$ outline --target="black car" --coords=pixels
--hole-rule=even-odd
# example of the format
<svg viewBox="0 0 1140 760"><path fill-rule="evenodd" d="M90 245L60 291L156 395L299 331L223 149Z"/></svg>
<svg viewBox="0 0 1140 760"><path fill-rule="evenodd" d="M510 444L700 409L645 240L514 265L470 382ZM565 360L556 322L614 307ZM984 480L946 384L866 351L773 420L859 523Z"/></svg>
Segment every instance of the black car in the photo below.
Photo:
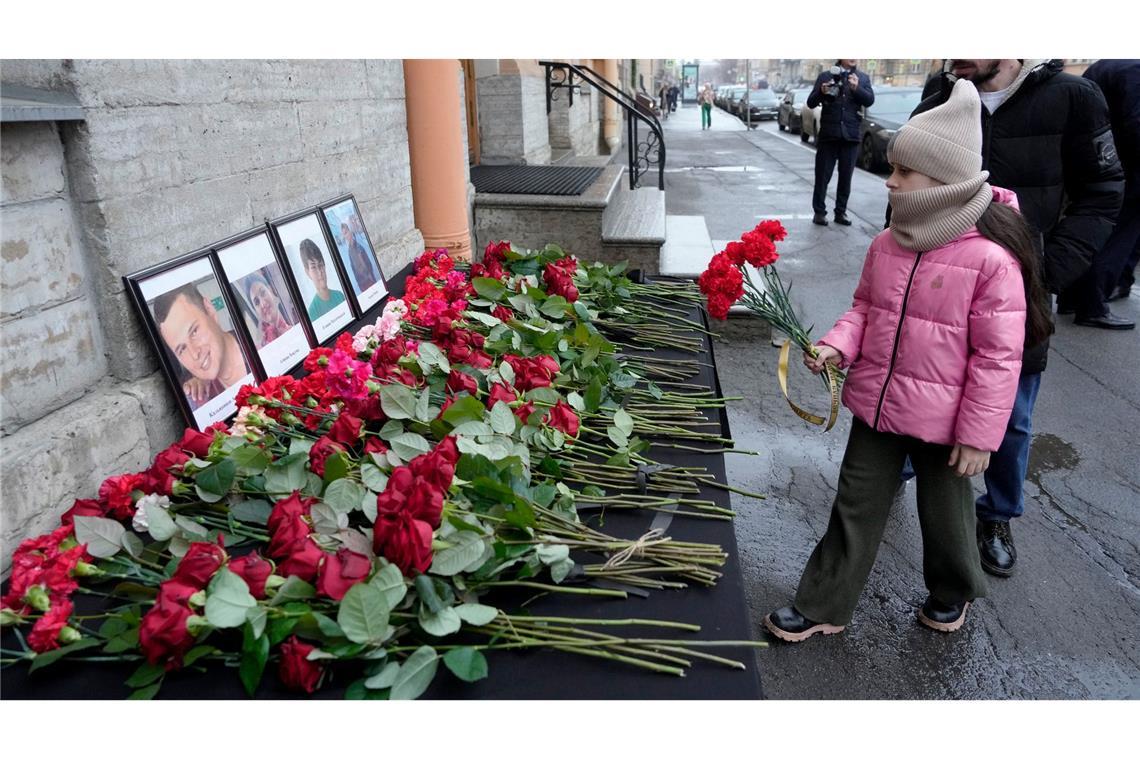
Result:
<svg viewBox="0 0 1140 760"><path fill-rule="evenodd" d="M754 124L759 121L778 119L779 100L774 92L770 89L748 90L746 101L741 101L738 105L738 115L744 121Z"/></svg>
<svg viewBox="0 0 1140 760"><path fill-rule="evenodd" d="M886 150L889 140L908 119L921 100L922 87L876 87L875 92L875 100L872 106L865 111L861 126L861 142L858 157L858 166L868 171L887 170Z"/></svg>
<svg viewBox="0 0 1140 760"><path fill-rule="evenodd" d="M779 129L788 131L793 134L800 133L802 124L801 110L812 89L812 87L791 89L785 92L779 106L777 120Z"/></svg>
<svg viewBox="0 0 1140 760"><path fill-rule="evenodd" d="M739 105L748 89L743 85L739 85L730 87L726 89L724 110L734 115L739 115Z"/></svg>

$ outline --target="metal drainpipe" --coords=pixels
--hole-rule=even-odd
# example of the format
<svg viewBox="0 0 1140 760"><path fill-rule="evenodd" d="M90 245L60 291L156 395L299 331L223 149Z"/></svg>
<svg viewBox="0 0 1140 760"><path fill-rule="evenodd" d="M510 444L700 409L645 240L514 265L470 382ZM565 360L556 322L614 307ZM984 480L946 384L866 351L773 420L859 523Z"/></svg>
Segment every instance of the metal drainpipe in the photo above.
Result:
<svg viewBox="0 0 1140 760"><path fill-rule="evenodd" d="M423 233L425 249L447 248L455 258L471 260L472 247L467 205L467 158L463 151L462 126L465 115L461 113L457 71L459 64L458 59L404 59L403 64L405 85L408 140L415 225Z"/></svg>

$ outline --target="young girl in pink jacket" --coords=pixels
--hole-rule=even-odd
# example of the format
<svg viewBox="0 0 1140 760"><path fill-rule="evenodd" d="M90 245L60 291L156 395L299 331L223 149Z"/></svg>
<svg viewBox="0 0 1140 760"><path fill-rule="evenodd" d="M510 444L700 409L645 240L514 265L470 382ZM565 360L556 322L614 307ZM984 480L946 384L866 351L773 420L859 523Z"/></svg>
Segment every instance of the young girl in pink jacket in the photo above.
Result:
<svg viewBox="0 0 1140 760"><path fill-rule="evenodd" d="M768 614L764 624L779 639L797 643L817 633L839 633L848 624L875 558L905 459L909 456L917 475L917 504L923 540L923 573L929 595L918 613L919 622L938 631L955 631L963 624L969 603L986 592L976 545L974 499L969 478L984 471L1003 437L1017 387L1023 345L1038 342L1052 327L1041 306L1038 260L1030 231L1018 212L1014 193L988 185L981 158L980 100L972 83L959 79L948 102L911 119L887 145L893 172L887 182L892 209L891 226L872 241L851 308L820 341L816 358L805 354L805 365L818 374L828 361L848 370L842 400L854 416L828 529L807 563L793 604Z"/></svg>

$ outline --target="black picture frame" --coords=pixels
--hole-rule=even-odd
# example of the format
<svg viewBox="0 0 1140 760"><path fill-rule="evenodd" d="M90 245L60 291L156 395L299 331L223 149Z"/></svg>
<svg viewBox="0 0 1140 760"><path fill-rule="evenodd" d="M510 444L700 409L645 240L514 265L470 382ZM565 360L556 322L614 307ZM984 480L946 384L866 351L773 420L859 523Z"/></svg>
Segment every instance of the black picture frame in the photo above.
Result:
<svg viewBox="0 0 1140 760"><path fill-rule="evenodd" d="M382 267L364 223L357 203L353 194L348 193L318 204L322 221L329 239L345 273L358 313L362 314L371 310L388 298L390 290L383 272ZM343 218L346 203L351 205L351 224L359 226L359 230L350 229L358 243L362 234L365 245L363 263L374 264L377 281L367 287L361 287L359 280L362 272L357 272L352 260L352 254L342 246L342 231L338 228L348 220ZM334 229L333 224L329 217L336 217L338 229Z"/></svg>
<svg viewBox="0 0 1140 760"><path fill-rule="evenodd" d="M329 345L335 341L337 336L361 316L348 278L336 249L336 245L329 236L323 213L318 206L314 206L268 221L266 225L286 275L296 295L303 319L308 326L315 345ZM306 294L311 289L316 292L308 276L298 269L304 269L299 247L294 251L292 231L283 234L282 230L311 216L316 229L314 242L326 263L326 281L330 290L341 295L345 309L338 303L314 317L313 310L314 305ZM335 277L336 283L327 282L328 277Z"/></svg>
<svg viewBox="0 0 1140 760"><path fill-rule="evenodd" d="M241 326L238 308L233 301L224 275L211 247L206 247L154 266L124 276L123 281L158 359L187 425L199 431L216 422L227 422L237 411L235 398L241 386L258 382L256 354ZM206 316L213 318L223 334L219 342L209 343L211 329L209 321L205 325L195 319L187 330L196 334L206 331L204 361L225 365L224 353L236 348L240 352L246 373L228 385L216 375L211 380L197 379L207 393L214 382L220 385L213 395L205 396L201 402L192 399L187 385L196 377L176 355L176 349L169 348L151 304L166 294L181 290L188 286L197 291L197 295L209 301L214 313ZM196 299L188 306L175 295L168 316L176 305L181 313L189 310L192 320L194 307L204 314L206 305L199 306ZM202 289L212 278L215 288ZM227 333L233 336L233 344L225 338ZM224 314L218 309L219 301L224 309Z"/></svg>
<svg viewBox="0 0 1140 760"><path fill-rule="evenodd" d="M243 317L242 324L248 343L254 350L259 379L289 374L301 364L316 342L305 319L294 284L287 276L287 264L281 260L269 229L263 224L210 245L232 299Z"/></svg>

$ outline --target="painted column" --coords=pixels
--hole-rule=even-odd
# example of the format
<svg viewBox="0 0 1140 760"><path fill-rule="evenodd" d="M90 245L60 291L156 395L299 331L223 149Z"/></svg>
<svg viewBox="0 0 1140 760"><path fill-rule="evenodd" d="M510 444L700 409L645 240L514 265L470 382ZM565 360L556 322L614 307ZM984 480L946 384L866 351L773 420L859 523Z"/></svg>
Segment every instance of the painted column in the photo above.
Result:
<svg viewBox="0 0 1140 760"><path fill-rule="evenodd" d="M610 154L616 153L621 143L621 122L618 110L618 104L609 98L602 97L603 107L603 136ZM604 59L602 75L610 82L620 87L619 78L618 63L616 59Z"/></svg>
<svg viewBox="0 0 1140 760"><path fill-rule="evenodd" d="M423 235L426 249L447 248L454 257L471 260L471 233L468 225L466 156L464 152L462 129L465 115L461 113L457 59L405 59L403 63L406 96L407 126L415 225Z"/></svg>

